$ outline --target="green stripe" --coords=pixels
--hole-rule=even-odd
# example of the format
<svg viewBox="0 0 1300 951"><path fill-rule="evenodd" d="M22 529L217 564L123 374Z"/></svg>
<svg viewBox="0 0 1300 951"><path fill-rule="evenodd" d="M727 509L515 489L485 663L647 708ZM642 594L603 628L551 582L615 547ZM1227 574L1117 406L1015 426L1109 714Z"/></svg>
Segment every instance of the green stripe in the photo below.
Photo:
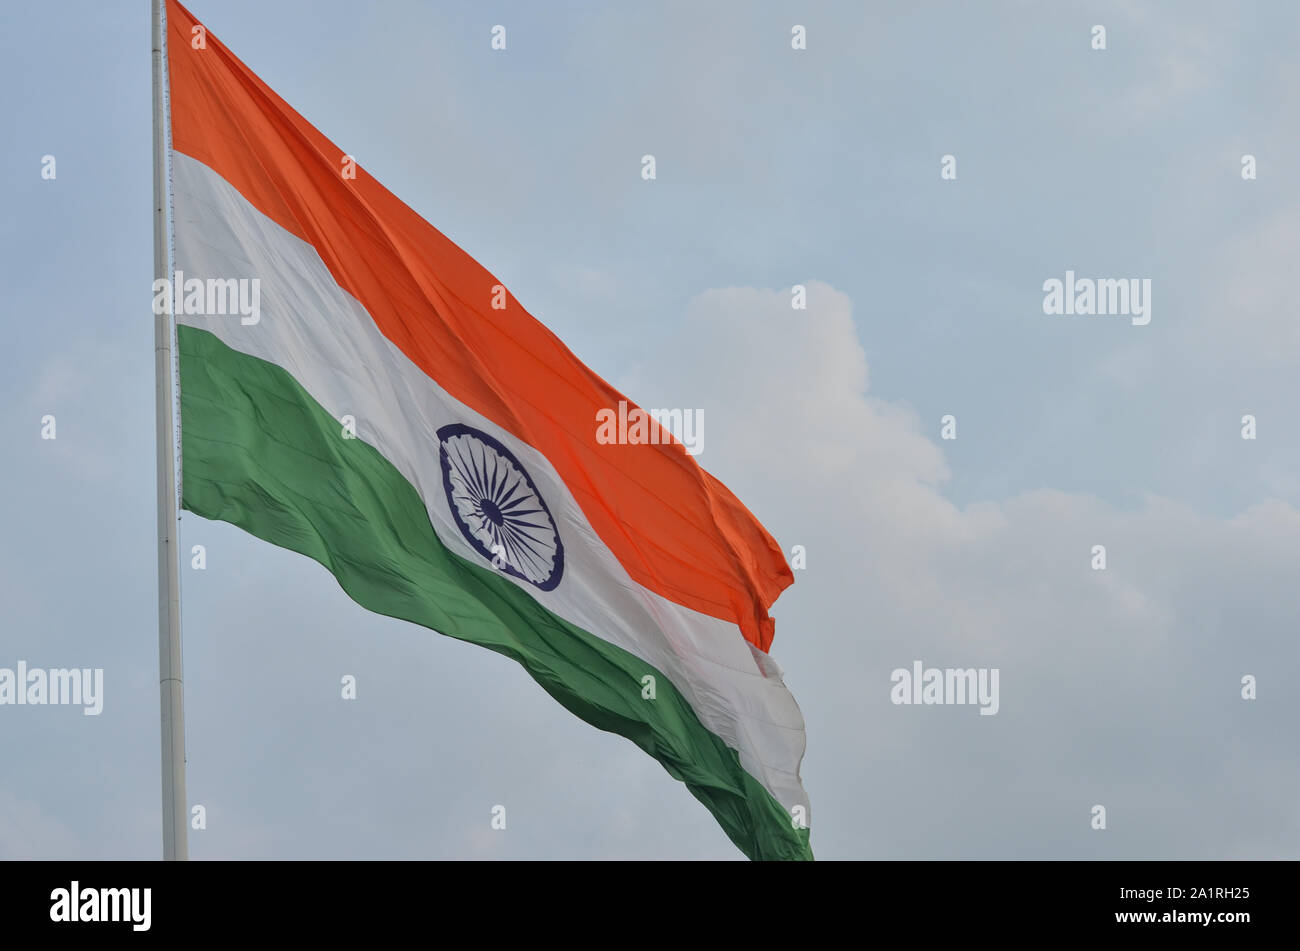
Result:
<svg viewBox="0 0 1300 951"><path fill-rule="evenodd" d="M203 517L229 522L268 542L309 556L328 568L348 595L365 608L480 645L515 659L555 699L591 725L626 737L655 758L710 810L732 841L751 859L812 859L807 829L795 829L784 808L740 765L737 753L703 725L669 678L627 652L554 615L501 574L452 554L438 538L415 488L374 448L359 439L341 439L341 426L282 367L233 350L207 331L178 327L181 385L183 507ZM656 700L642 700L642 676L656 676Z"/></svg>

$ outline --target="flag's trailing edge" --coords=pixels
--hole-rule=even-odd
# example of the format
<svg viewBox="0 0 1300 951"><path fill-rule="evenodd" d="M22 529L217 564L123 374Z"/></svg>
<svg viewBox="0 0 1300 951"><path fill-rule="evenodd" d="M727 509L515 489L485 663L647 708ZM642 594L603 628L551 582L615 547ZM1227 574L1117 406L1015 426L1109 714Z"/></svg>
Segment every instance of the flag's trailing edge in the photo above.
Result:
<svg viewBox="0 0 1300 951"><path fill-rule="evenodd" d="M746 856L758 859L810 859L807 800L798 775L806 741L802 716L768 651L774 628L766 609L793 579L780 548L750 512L676 443L609 446L595 440L597 412L625 400L507 294L504 310L491 306L502 292L492 275L357 166L350 177L344 153L301 117L174 0L167 3L176 269L199 280L260 280L258 321L177 311L182 423L182 505L200 516L228 521L267 541L313 557L363 606L511 656L564 707L598 728L628 737L687 785ZM343 417L355 420L355 438L344 438Z"/></svg>

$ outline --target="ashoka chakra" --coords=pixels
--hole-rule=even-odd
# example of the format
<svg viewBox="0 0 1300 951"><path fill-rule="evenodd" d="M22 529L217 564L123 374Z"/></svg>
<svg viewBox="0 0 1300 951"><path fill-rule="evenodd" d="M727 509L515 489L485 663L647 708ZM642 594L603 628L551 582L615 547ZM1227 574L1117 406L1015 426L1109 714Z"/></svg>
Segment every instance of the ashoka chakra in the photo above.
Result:
<svg viewBox="0 0 1300 951"><path fill-rule="evenodd" d="M528 473L509 449L490 435L462 424L451 424L438 430L439 458L451 513L465 539L481 556L499 570L549 591L558 585L563 569L563 548L554 519Z"/></svg>

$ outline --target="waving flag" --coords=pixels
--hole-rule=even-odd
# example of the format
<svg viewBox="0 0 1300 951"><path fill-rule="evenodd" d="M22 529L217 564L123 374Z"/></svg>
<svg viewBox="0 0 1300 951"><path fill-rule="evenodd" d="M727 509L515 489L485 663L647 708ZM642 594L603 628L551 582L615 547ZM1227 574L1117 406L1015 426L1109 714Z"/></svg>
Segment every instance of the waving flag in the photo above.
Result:
<svg viewBox="0 0 1300 951"><path fill-rule="evenodd" d="M475 261L367 174L268 87L178 3L167 3L183 507L319 561L359 605L512 656L550 694L584 721L632 740L689 787L746 856L763 859L809 858L807 804L798 773L805 743L803 719L768 650L774 632L766 608L793 579L779 547L749 511L675 442L607 446L596 439L598 418L627 399L584 365Z"/></svg>

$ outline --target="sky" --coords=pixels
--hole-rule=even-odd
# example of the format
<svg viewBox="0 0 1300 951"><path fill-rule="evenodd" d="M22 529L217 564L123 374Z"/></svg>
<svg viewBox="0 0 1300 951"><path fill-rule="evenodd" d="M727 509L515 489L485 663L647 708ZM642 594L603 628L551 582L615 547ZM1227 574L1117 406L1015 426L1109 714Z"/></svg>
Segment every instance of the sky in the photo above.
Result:
<svg viewBox="0 0 1300 951"><path fill-rule="evenodd" d="M701 465L726 482L788 551L804 545L807 562L773 608L776 658L805 716L812 847L819 859L1293 858L1300 854L1300 771L1293 731L1300 709L1300 423L1294 411L1300 340L1291 282L1300 241L1299 10L1293 3L1039 2L592 4L192 0L188 7L268 84L403 200L487 267L586 363L643 406L700 408L706 421ZM104 668L104 712L89 718L76 707L0 706L0 858L156 858L161 854L155 513L149 3L0 5L3 319L0 666ZM182 568L188 799L206 810L206 828L189 833L192 858L740 859L703 806L635 746L573 718L507 658L359 608L319 564L186 512L180 548L206 547L205 569ZM1044 314L1044 281L1078 277L1150 279L1151 321ZM1000 708L892 703L892 672L914 664L999 670ZM339 701L341 675L357 677L357 700ZM641 178L643 154L656 156L656 180ZM807 287L807 309L791 307L793 285ZM507 807L507 829L490 827L495 805ZM507 49L490 48L496 24L506 26Z"/></svg>

